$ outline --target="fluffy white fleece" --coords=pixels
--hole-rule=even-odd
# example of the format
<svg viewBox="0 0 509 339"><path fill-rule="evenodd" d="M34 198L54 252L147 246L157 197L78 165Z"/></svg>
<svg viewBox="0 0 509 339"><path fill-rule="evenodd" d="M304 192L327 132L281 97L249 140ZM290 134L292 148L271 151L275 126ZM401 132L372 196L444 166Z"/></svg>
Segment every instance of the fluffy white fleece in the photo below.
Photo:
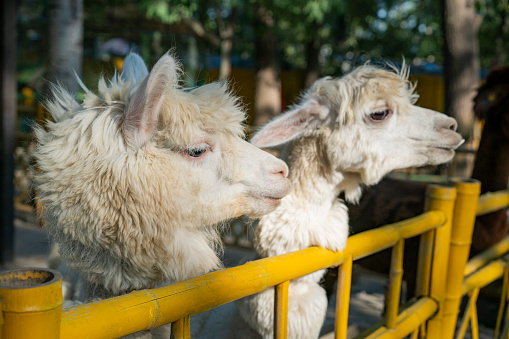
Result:
<svg viewBox="0 0 509 339"><path fill-rule="evenodd" d="M35 155L37 162L36 179L49 231L59 246L60 254L70 267L78 271L86 285L85 301L123 294L138 289L151 288L166 282L180 281L222 267L216 252L220 242L218 228L223 221L245 214L251 217L257 217L273 210L290 189L285 163L245 141L243 121L246 117L236 98L230 94L225 83L212 83L186 92L179 87L180 67L171 55L164 55L149 73L142 59L134 53L125 59L122 74L109 81L99 80L98 95L86 89L84 101L80 104L61 86L53 86L53 98L46 103L54 121L36 130L37 148Z"/></svg>
<svg viewBox="0 0 509 339"><path fill-rule="evenodd" d="M417 97L412 84L407 81L408 69L404 67L398 72L365 65L340 78L320 78L304 95L299 105L264 126L252 139L252 143L260 147L271 147L286 143L282 158L288 162L293 190L275 211L261 218L256 233L256 248L259 256L264 257L277 255L313 246L319 246L339 252L345 247L348 234L348 214L346 206L338 197L342 193L348 201L357 201L361 194L362 185L371 185L376 183L386 174L394 169L441 163L451 160L454 154L454 149L462 143L462 137L456 132L456 121L440 113L414 106ZM300 339L317 338L325 316L327 305L326 293L319 285L323 270L290 282L288 338ZM271 338L273 334L273 288L246 298L239 303L241 316L264 338Z"/></svg>

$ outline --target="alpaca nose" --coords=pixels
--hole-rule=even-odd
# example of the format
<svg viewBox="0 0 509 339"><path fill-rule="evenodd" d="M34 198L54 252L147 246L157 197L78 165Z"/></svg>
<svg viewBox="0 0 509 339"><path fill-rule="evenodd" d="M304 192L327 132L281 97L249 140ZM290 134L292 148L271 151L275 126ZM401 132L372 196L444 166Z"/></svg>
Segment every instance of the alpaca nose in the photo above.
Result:
<svg viewBox="0 0 509 339"><path fill-rule="evenodd" d="M446 117L439 117L442 118L438 121L437 126L439 130L442 129L446 129L454 131L456 131L458 126L457 121L453 118L445 116Z"/></svg>
<svg viewBox="0 0 509 339"><path fill-rule="evenodd" d="M457 129L458 124L456 120L451 118L452 121L449 124L448 130L449 129L453 131L456 131Z"/></svg>

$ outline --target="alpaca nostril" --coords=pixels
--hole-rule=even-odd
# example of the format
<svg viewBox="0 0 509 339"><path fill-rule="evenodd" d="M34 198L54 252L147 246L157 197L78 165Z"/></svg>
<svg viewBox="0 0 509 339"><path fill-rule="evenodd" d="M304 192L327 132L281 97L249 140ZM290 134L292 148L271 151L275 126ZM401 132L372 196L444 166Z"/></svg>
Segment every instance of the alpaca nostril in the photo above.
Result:
<svg viewBox="0 0 509 339"><path fill-rule="evenodd" d="M436 125L439 130L442 129L446 129L454 131L458 130L457 129L458 125L457 121L453 118L444 116L443 115L436 121Z"/></svg>
<svg viewBox="0 0 509 339"><path fill-rule="evenodd" d="M283 165L277 167L272 173L276 175L280 175L284 178L286 178L288 175L288 167L284 162Z"/></svg>
<svg viewBox="0 0 509 339"><path fill-rule="evenodd" d="M453 120L451 124L449 125L449 129L453 131L456 131L457 129L457 125L458 125L456 121L457 120Z"/></svg>

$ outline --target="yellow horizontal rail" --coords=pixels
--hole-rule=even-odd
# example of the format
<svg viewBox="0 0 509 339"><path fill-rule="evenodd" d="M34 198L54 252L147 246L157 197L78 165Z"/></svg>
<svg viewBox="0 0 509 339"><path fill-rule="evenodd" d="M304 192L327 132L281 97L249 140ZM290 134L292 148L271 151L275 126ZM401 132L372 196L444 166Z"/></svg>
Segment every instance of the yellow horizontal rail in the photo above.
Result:
<svg viewBox="0 0 509 339"><path fill-rule="evenodd" d="M211 273L155 289L138 291L122 296L65 309L62 311L61 338L95 338L118 337L139 331L154 328L177 320L189 315L200 313L246 296L263 291L267 288L298 277L303 276L321 269L342 264L349 256L358 259L392 246L401 239L412 237L442 225L447 219L442 211L430 211L414 218L351 236L344 251L334 252L318 247L314 247L274 257L266 258L235 267Z"/></svg>
<svg viewBox="0 0 509 339"><path fill-rule="evenodd" d="M445 214L441 211L434 210L429 212L424 213L416 217L360 233L349 237L347 242L347 246L342 253L342 258L346 258L352 256L355 261L387 248L394 246L396 242L402 239L407 239L421 234L432 229L442 226L446 220ZM344 261L342 261L334 264L340 264Z"/></svg>
<svg viewBox="0 0 509 339"><path fill-rule="evenodd" d="M469 260L465 269L465 276L469 275L480 268L484 266L491 261L496 258L497 258L506 253L509 252L509 236L506 236L503 240L486 250L473 257Z"/></svg>
<svg viewBox="0 0 509 339"><path fill-rule="evenodd" d="M509 189L505 190L494 192L489 192L482 195L479 198L476 215L479 216L493 212L494 212L503 208L509 207Z"/></svg>
<svg viewBox="0 0 509 339"><path fill-rule="evenodd" d="M434 300L423 296L414 303L403 310L398 316L396 326L394 329L390 329L384 326L380 327L380 323L374 325L377 329L372 332L369 329L367 334L360 334L361 338L377 339L386 338L404 338L415 330L419 325L423 323L437 312L438 308L438 303Z"/></svg>
<svg viewBox="0 0 509 339"><path fill-rule="evenodd" d="M509 259L509 255L507 255L491 262L487 265L477 270L473 273L466 277L463 283L462 293L464 295L473 289L485 286L497 279L502 277L505 268Z"/></svg>

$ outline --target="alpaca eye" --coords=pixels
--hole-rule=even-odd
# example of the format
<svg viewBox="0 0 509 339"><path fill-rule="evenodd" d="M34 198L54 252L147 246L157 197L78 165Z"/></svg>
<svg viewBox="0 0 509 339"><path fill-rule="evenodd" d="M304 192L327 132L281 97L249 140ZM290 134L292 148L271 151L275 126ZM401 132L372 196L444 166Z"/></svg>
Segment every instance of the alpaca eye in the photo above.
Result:
<svg viewBox="0 0 509 339"><path fill-rule="evenodd" d="M186 154L190 156L190 157L197 158L201 156L206 152L208 148L199 146L199 147L194 146L186 149Z"/></svg>
<svg viewBox="0 0 509 339"><path fill-rule="evenodd" d="M194 158L198 158L202 156L208 151L210 147L208 144L205 143L203 144L194 145L185 149L185 154L186 152L187 156Z"/></svg>
<svg viewBox="0 0 509 339"><path fill-rule="evenodd" d="M392 110L388 109L384 109L382 110L378 110L369 114L369 118L374 121L381 121L385 119L392 114Z"/></svg>

